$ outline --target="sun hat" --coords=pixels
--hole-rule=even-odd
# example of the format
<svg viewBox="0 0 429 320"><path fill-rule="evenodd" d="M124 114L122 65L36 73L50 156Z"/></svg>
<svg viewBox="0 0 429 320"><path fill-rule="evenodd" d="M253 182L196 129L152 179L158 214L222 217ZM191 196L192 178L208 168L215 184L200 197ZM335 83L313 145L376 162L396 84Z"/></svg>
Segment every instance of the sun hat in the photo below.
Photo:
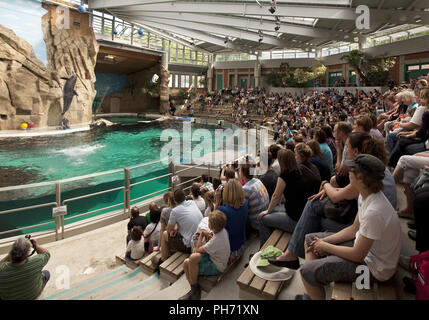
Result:
<svg viewBox="0 0 429 320"><path fill-rule="evenodd" d="M295 271L288 268L275 266L270 264L266 266L259 266L261 258L261 250L253 256L249 263L249 266L252 272L257 276L265 280L272 281L285 281L291 279Z"/></svg>

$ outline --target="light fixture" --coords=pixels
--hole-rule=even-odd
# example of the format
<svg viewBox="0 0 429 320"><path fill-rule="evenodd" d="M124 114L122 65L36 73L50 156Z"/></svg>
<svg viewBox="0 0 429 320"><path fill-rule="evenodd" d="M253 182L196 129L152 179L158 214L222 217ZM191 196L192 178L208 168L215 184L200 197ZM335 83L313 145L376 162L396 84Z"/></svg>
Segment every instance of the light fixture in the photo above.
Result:
<svg viewBox="0 0 429 320"><path fill-rule="evenodd" d="M274 14L276 10L274 7L270 7L270 9L268 11L272 14Z"/></svg>
<svg viewBox="0 0 429 320"><path fill-rule="evenodd" d="M277 25L274 30L277 32L278 30L279 32L280 26Z"/></svg>
<svg viewBox="0 0 429 320"><path fill-rule="evenodd" d="M276 10L276 0L271 0L271 7L267 10L272 14L274 14Z"/></svg>
<svg viewBox="0 0 429 320"><path fill-rule="evenodd" d="M114 55L110 55L111 54L104 56L103 60L104 59L105 60L114 62L116 58Z"/></svg>

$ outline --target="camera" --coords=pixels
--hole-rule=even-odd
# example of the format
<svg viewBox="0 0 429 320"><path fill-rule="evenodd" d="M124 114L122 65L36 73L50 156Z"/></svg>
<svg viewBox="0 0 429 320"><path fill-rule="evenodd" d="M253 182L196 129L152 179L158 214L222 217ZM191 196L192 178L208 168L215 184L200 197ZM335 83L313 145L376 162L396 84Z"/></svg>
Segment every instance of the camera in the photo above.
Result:
<svg viewBox="0 0 429 320"><path fill-rule="evenodd" d="M31 235L25 235L25 239L30 240L31 239Z"/></svg>

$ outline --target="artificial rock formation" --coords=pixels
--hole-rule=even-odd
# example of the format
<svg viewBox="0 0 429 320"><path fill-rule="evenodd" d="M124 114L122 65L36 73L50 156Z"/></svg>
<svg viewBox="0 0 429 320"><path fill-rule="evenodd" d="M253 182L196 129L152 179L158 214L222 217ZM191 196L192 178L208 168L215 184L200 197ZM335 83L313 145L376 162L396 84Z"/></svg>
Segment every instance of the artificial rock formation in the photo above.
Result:
<svg viewBox="0 0 429 320"><path fill-rule="evenodd" d="M50 126L59 126L63 107L63 94L62 89L65 83L62 77L67 77L74 71L78 78L75 89L78 94L74 98L69 110L65 115L69 119L71 124L89 124L92 119L92 103L96 93L94 86L95 78L94 69L99 46L92 30L89 25L89 16L70 10L70 28L61 30L56 27L56 6L44 5L48 12L41 20L47 51L48 66L47 67L37 58L31 45L20 37L16 36L13 31L0 25L0 130L10 129L8 130L18 129L21 123L25 121L34 123L36 127L42 128Z"/></svg>

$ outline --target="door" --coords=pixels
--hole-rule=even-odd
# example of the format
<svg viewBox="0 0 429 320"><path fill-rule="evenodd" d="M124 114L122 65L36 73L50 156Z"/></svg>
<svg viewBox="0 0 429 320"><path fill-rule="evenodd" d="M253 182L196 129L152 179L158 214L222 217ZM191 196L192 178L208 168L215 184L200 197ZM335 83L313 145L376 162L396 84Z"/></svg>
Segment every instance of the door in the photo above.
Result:
<svg viewBox="0 0 429 320"><path fill-rule="evenodd" d="M330 72L329 75L329 86L332 87L336 84L337 82L339 86L339 84L342 78L343 77L342 72Z"/></svg>
<svg viewBox="0 0 429 320"><path fill-rule="evenodd" d="M120 98L114 97L112 97L110 103L110 112L113 113L119 113L120 111Z"/></svg>
<svg viewBox="0 0 429 320"><path fill-rule="evenodd" d="M219 91L223 89L223 75L221 74L217 74L217 83L216 90Z"/></svg>
<svg viewBox="0 0 429 320"><path fill-rule="evenodd" d="M349 73L349 85L353 86L357 84L356 72L354 70L350 70Z"/></svg>
<svg viewBox="0 0 429 320"><path fill-rule="evenodd" d="M425 63L423 64L418 64L406 65L405 74L405 81L409 83L411 79L417 80L420 76L426 76L429 72L429 63Z"/></svg>
<svg viewBox="0 0 429 320"><path fill-rule="evenodd" d="M240 88L247 88L247 78L241 78L240 81Z"/></svg>

